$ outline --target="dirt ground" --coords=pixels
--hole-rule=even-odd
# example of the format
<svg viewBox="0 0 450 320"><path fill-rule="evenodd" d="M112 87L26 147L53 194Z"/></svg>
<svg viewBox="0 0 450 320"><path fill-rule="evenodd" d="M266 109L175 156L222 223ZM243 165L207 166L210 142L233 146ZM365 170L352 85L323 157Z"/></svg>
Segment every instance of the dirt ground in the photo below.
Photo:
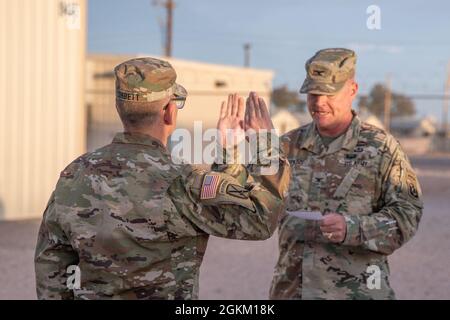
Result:
<svg viewBox="0 0 450 320"><path fill-rule="evenodd" d="M411 159L418 173L424 194L425 206L423 218L418 232L412 240L390 256L391 282L399 299L450 299L450 157L412 157ZM273 270L278 254L276 234L271 239L259 242L249 242L228 240L211 237L201 270L200 283L200 299L267 299ZM0 222L0 299L35 299L33 255L39 223L38 219L18 222Z"/></svg>

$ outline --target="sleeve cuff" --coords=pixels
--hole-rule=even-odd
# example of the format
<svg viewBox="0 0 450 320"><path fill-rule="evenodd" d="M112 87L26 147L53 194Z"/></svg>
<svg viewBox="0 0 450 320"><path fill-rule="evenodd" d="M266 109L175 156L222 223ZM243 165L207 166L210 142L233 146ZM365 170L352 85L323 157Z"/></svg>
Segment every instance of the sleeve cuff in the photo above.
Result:
<svg viewBox="0 0 450 320"><path fill-rule="evenodd" d="M344 240L342 243L343 245L356 246L361 244L362 243L361 238L361 234L360 221L358 217L352 215L352 216L344 214L343 216L344 216L346 223L346 235Z"/></svg>
<svg viewBox="0 0 450 320"><path fill-rule="evenodd" d="M218 165L229 164L238 164L242 163L241 155L239 151L238 145L224 147L219 143L217 143L216 148L217 152L216 153L216 158L214 162L214 163Z"/></svg>
<svg viewBox="0 0 450 320"><path fill-rule="evenodd" d="M261 133L253 133L249 135L249 143L252 160L251 158L251 164L264 165L270 165L274 161L278 161L280 156L279 138L276 134L269 132L265 132Z"/></svg>

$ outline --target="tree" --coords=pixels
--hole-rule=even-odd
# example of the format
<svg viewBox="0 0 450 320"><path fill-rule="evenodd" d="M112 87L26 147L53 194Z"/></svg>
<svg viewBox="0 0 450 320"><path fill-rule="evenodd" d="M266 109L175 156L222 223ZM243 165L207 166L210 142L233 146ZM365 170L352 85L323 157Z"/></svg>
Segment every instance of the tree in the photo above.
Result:
<svg viewBox="0 0 450 320"><path fill-rule="evenodd" d="M392 111L392 115L393 117L402 116L413 116L416 112L414 103L411 98L401 94L393 94L393 101L395 101L395 107Z"/></svg>
<svg viewBox="0 0 450 320"><path fill-rule="evenodd" d="M274 104L277 108L288 108L294 106L299 111L304 112L306 104L303 100L300 99L298 92L294 91L290 91L286 85L281 86L273 89L272 96L272 100Z"/></svg>
<svg viewBox="0 0 450 320"><path fill-rule="evenodd" d="M360 97L358 104L359 107L365 107L372 113L379 117L383 116L384 112L385 97L387 89L384 85L380 84L375 84L367 97L365 96ZM392 92L391 97L391 116L393 117L408 116L413 116L416 112L415 105L412 99L402 94L398 93Z"/></svg>
<svg viewBox="0 0 450 320"><path fill-rule="evenodd" d="M364 107L366 110L368 103L368 97L366 96L361 96L359 97L358 106L359 110L362 110Z"/></svg>

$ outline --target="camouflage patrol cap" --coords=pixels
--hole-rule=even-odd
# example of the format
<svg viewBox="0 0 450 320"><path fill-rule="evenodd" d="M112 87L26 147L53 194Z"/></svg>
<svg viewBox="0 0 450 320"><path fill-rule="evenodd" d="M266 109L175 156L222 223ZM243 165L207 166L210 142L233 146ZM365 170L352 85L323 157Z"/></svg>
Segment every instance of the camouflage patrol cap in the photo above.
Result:
<svg viewBox="0 0 450 320"><path fill-rule="evenodd" d="M139 102L152 102L173 96L182 98L187 96L187 92L185 88L175 82L177 77L175 70L169 62L149 57L142 58L137 58L126 61L116 66L114 70L116 79L116 98L121 100Z"/></svg>
<svg viewBox="0 0 450 320"><path fill-rule="evenodd" d="M324 95L333 95L342 89L346 81L354 75L356 62L356 55L354 51L343 48L331 48L318 51L315 55L306 62L305 67L307 74L306 78L300 90L300 93L308 93Z"/></svg>

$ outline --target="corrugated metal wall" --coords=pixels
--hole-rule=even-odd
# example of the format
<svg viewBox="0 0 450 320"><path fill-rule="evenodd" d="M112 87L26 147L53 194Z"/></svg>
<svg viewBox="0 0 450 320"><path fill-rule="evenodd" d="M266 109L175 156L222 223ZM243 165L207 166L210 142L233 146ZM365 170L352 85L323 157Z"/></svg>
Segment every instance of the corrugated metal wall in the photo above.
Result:
<svg viewBox="0 0 450 320"><path fill-rule="evenodd" d="M86 30L86 0L61 1L57 0L0 0L0 219L21 219L35 217L41 217L47 201L55 185L60 171L72 160L85 150L85 126L84 81Z"/></svg>

